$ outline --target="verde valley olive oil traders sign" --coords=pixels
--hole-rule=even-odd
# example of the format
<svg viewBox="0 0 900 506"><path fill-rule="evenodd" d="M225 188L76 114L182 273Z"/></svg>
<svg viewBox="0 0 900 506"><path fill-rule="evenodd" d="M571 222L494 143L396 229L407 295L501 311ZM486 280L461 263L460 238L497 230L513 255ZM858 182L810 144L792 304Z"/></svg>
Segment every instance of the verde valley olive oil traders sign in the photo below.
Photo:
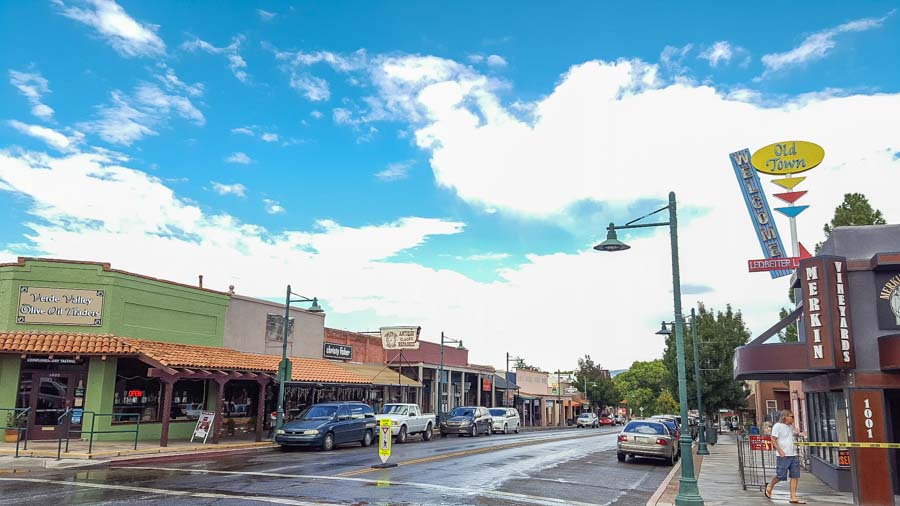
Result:
<svg viewBox="0 0 900 506"><path fill-rule="evenodd" d="M98 326L102 326L104 290L97 290L20 286L19 301L16 313L16 323L23 324L36 324Z"/></svg>

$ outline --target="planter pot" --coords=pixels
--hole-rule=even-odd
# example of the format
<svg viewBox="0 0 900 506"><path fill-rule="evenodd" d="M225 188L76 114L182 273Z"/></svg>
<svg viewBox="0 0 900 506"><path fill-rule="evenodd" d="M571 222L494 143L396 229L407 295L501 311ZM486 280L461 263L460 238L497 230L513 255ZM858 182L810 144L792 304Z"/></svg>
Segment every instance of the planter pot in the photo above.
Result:
<svg viewBox="0 0 900 506"><path fill-rule="evenodd" d="M9 443L13 443L17 442L19 434L17 430L12 430L6 429L8 430L5 430L4 438L5 442Z"/></svg>

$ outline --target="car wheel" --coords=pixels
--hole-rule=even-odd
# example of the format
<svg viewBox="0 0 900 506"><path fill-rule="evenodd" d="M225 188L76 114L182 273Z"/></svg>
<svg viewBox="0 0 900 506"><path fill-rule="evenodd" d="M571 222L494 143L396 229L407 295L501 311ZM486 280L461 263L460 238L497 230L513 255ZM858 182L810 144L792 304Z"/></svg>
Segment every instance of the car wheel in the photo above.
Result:
<svg viewBox="0 0 900 506"><path fill-rule="evenodd" d="M503 429L503 433L505 434L509 434L509 432L508 425L505 424Z"/></svg>
<svg viewBox="0 0 900 506"><path fill-rule="evenodd" d="M330 451L334 449L334 435L329 432L325 436L321 447L323 451Z"/></svg>
<svg viewBox="0 0 900 506"><path fill-rule="evenodd" d="M402 425L398 434L397 439L398 444L401 444L406 443L408 437L407 428L405 425L403 427Z"/></svg>
<svg viewBox="0 0 900 506"><path fill-rule="evenodd" d="M518 434L519 434L520 431L519 426L518 424L515 429L515 433Z"/></svg>
<svg viewBox="0 0 900 506"><path fill-rule="evenodd" d="M373 438L372 431L368 430L366 430L364 436L364 437L361 443L363 447L367 447L371 445L373 440Z"/></svg>
<svg viewBox="0 0 900 506"><path fill-rule="evenodd" d="M674 452L673 452L666 462L668 466L673 466L677 463L677 458Z"/></svg>
<svg viewBox="0 0 900 506"><path fill-rule="evenodd" d="M477 425L473 424L470 428L469 435L471 437L477 437L478 433Z"/></svg>
<svg viewBox="0 0 900 506"><path fill-rule="evenodd" d="M432 423L428 423L426 427L426 429L422 436L424 441L429 441L432 439L433 433L433 428L431 424Z"/></svg>
<svg viewBox="0 0 900 506"><path fill-rule="evenodd" d="M620 462L625 462L626 460L626 455L623 453L617 453L617 460Z"/></svg>

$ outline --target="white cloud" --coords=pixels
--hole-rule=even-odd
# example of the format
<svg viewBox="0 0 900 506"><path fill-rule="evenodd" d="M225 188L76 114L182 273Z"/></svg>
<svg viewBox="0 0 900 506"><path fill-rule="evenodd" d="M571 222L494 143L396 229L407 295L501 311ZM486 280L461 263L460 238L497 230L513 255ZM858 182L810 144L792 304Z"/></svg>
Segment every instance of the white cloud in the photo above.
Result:
<svg viewBox="0 0 900 506"><path fill-rule="evenodd" d="M279 135L274 133L269 132L266 132L262 133L261 138L264 142L278 142L279 140Z"/></svg>
<svg viewBox="0 0 900 506"><path fill-rule="evenodd" d="M271 12L261 9L257 9L256 11L262 21L272 21L277 15L277 13Z"/></svg>
<svg viewBox="0 0 900 506"><path fill-rule="evenodd" d="M479 64L483 62L484 62L485 58L483 55L475 54L471 54L467 56L468 61L474 64Z"/></svg>
<svg viewBox="0 0 900 506"><path fill-rule="evenodd" d="M225 158L225 161L229 163L240 164L252 164L253 160L249 156L242 152L236 152Z"/></svg>
<svg viewBox="0 0 900 506"><path fill-rule="evenodd" d="M254 127L238 127L232 129L231 132L233 134L238 134L250 136L255 136Z"/></svg>
<svg viewBox="0 0 900 506"><path fill-rule="evenodd" d="M225 56L228 61L229 68L235 77L240 81L244 83L248 82L249 77L246 71L247 64L240 53L240 46L244 39L244 35L234 36L230 45L223 47L216 47L209 43L199 38L183 43L181 48L188 51L195 51L199 50L212 54Z"/></svg>
<svg viewBox="0 0 900 506"><path fill-rule="evenodd" d="M480 254L475 254L467 256L456 256L455 259L463 261L496 261L508 259L511 256L507 253L484 253Z"/></svg>
<svg viewBox="0 0 900 506"><path fill-rule="evenodd" d="M491 54L486 58L486 62L488 66L495 67L503 67L507 66L507 61L501 56L495 54Z"/></svg>
<svg viewBox="0 0 900 506"><path fill-rule="evenodd" d="M286 212L285 208L281 206L279 202L267 198L263 200L265 209L268 214L282 214Z"/></svg>
<svg viewBox="0 0 900 506"><path fill-rule="evenodd" d="M52 0L54 4L60 7L63 15L92 27L121 55L127 57L145 56L156 57L165 55L165 44L157 34L158 26L139 22L131 17L114 0L86 0L77 2L85 7L69 7L61 0Z"/></svg>
<svg viewBox="0 0 900 506"><path fill-rule="evenodd" d="M330 89L326 80L310 73L307 68L322 63L327 65L337 72L345 73L363 70L368 67L368 57L364 49L345 55L327 51L321 51L309 53L301 51L295 52L281 51L269 44L262 45L273 52L277 60L282 62L281 69L290 76L289 82L290 86L301 93L311 101L327 101L330 97Z"/></svg>
<svg viewBox="0 0 900 506"><path fill-rule="evenodd" d="M184 93L193 97L198 97L204 94L204 86L200 83L196 83L191 85L183 82L175 73L174 70L165 65L161 65L165 72L165 73L156 76L159 81L163 83L167 90L179 93Z"/></svg>
<svg viewBox="0 0 900 506"><path fill-rule="evenodd" d="M410 170L415 164L415 160L407 160L407 161L391 163L383 170L376 173L375 177L383 181L395 181L407 178Z"/></svg>
<svg viewBox="0 0 900 506"><path fill-rule="evenodd" d="M194 105L188 97L162 89L155 84L145 82L138 86L130 97L117 90L111 93L111 104L98 107L98 119L81 123L80 127L89 132L95 133L107 142L124 145L129 145L147 136L159 134L155 128L166 123L171 114L179 116L201 126L205 124L205 116ZM168 74L161 79L171 89L177 88L182 91L196 92L198 88L185 85L176 85Z"/></svg>
<svg viewBox="0 0 900 506"><path fill-rule="evenodd" d="M21 133L41 140L51 147L64 152L69 150L74 147L74 140L55 130L38 125L26 124L16 120L11 120L7 123L13 128Z"/></svg>
<svg viewBox="0 0 900 506"><path fill-rule="evenodd" d="M701 52L699 57L708 61L710 66L717 67L720 62L729 63L734 55L731 45L728 41L717 41L711 46Z"/></svg>
<svg viewBox="0 0 900 506"><path fill-rule="evenodd" d="M42 102L42 95L46 94L50 92L48 81L38 72L21 72L9 69L10 83L17 88L21 94L25 96L32 108L31 112L35 116L44 120L51 120L54 113L54 110Z"/></svg>
<svg viewBox="0 0 900 506"><path fill-rule="evenodd" d="M851 21L807 36L800 45L786 52L767 54L762 57L762 62L765 68L762 78L767 77L773 73L789 68L825 58L837 43L835 39L840 34L865 31L880 27L887 18L893 15L893 10L884 16L879 18L867 18Z"/></svg>
<svg viewBox="0 0 900 506"><path fill-rule="evenodd" d="M242 183L226 184L214 181L211 181L212 189L220 195L234 195L240 197L245 197L246 193L246 188Z"/></svg>
<svg viewBox="0 0 900 506"><path fill-rule="evenodd" d="M327 101L330 97L330 90L327 82L321 78L306 74L298 74L291 77L290 82L290 86L301 93L311 101Z"/></svg>
<svg viewBox="0 0 900 506"><path fill-rule="evenodd" d="M323 113L322 112L317 110L314 110L310 112L310 116L316 119L320 119L323 117Z"/></svg>

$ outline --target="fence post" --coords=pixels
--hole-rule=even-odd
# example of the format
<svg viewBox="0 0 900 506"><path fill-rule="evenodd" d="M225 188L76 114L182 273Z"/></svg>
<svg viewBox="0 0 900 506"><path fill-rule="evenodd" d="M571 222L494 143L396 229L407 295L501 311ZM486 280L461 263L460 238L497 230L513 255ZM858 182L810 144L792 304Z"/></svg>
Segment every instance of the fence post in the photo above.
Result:
<svg viewBox="0 0 900 506"><path fill-rule="evenodd" d="M139 434L140 422L141 418L139 414L136 419L137 421L135 431L134 450L137 450L138 438Z"/></svg>
<svg viewBox="0 0 900 506"><path fill-rule="evenodd" d="M92 417L89 439L89 449L88 453L91 454L92 452L92 447L95 425L96 413L91 412L91 419Z"/></svg>

